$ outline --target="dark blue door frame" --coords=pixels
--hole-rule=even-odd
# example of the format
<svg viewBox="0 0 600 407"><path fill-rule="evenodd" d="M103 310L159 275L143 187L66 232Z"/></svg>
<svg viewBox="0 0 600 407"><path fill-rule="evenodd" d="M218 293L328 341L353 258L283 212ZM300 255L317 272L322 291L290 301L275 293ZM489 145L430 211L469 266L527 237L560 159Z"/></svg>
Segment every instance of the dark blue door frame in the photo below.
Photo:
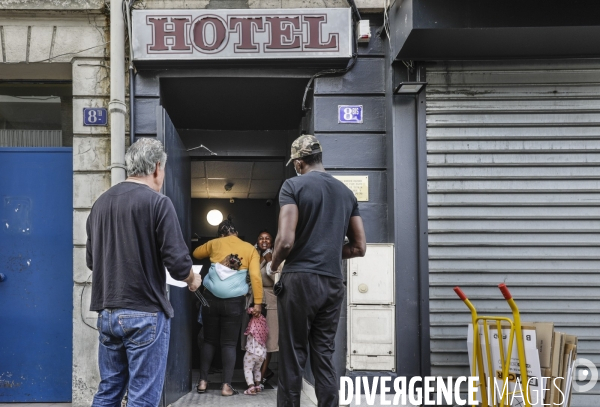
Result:
<svg viewBox="0 0 600 407"><path fill-rule="evenodd" d="M169 287L169 298L176 314L171 321L171 333L167 363L165 383L163 393L162 406L165 407L182 397L190 391L192 386L192 370L193 322L196 318L195 313L195 298L187 289L175 287ZM157 109L158 138L163 144L168 156L168 163L165 167L165 178L162 192L171 199L177 214L185 241L190 245L191 241L191 160L167 112L160 105Z"/></svg>

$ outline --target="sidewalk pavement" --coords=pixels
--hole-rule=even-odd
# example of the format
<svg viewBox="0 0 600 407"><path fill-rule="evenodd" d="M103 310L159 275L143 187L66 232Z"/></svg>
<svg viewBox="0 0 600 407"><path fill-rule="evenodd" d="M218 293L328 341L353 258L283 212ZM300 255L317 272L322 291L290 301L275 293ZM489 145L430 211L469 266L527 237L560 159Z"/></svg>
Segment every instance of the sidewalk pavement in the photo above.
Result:
<svg viewBox="0 0 600 407"><path fill-rule="evenodd" d="M209 389L205 394L198 394L195 387L199 379L199 372L194 370L192 376L193 384L192 391L170 405L170 407L201 407L205 406L216 407L276 407L276 401L277 389L266 389L259 394L254 396L242 395L245 388L235 383L244 382L243 373L237 369L234 373L233 382L240 394L230 397L223 397L220 390L216 390ZM0 403L0 407L71 407L71 403ZM304 394L302 394L300 407L315 407L315 404ZM209 383L214 384L220 382L220 374L214 374L209 376ZM374 401L373 407L381 407L379 394ZM368 406L364 394L359 405L360 406ZM277 377L275 377L269 381L276 387ZM349 407L357 406L356 399L353 402ZM388 401L394 397L387 396Z"/></svg>
<svg viewBox="0 0 600 407"><path fill-rule="evenodd" d="M198 394L195 387L199 380L199 371L194 370L192 375L193 385L192 391L172 404L171 407L197 407L201 406L220 407L266 407L271 406L276 407L277 393L276 387L277 379L277 374L268 382L276 388L262 390L262 392L254 396L244 395L243 392L246 388L245 384L241 385L236 384L245 382L242 370L235 370L233 378L234 387L239 391L239 395L228 397L223 397L220 390L208 390L203 394ZM300 407L315 407L315 405L307 396L302 394ZM220 374L213 374L208 377L210 383L220 383Z"/></svg>
<svg viewBox="0 0 600 407"><path fill-rule="evenodd" d="M244 381L243 372L235 370L233 379L234 385L241 394L229 397L223 397L220 390L209 390L203 394L198 394L195 387L199 379L199 373L196 369L192 375L193 384L192 391L170 405L170 407L200 407L204 406L217 407L276 407L277 403L276 401L277 389L267 389L255 396L244 395L243 392L246 388L236 384ZM72 403L0 403L0 407L72 407ZM300 407L316 407L307 396L303 394L301 400ZM220 374L209 375L209 383L214 384L220 382ZM275 376L271 381L273 384L277 384L277 379Z"/></svg>
<svg viewBox="0 0 600 407"><path fill-rule="evenodd" d="M219 390L210 390L204 394L199 394L194 390L169 406L174 407L200 407L204 406L217 407L261 407L276 406L276 390L272 389L266 390L260 394L255 396L246 396L242 394L230 397L222 397ZM0 407L71 407L71 403L0 403ZM300 407L314 407L315 405L311 400L303 394ZM363 395L359 406L368 406ZM373 407L380 407L378 396ZM355 400L349 407L357 406Z"/></svg>

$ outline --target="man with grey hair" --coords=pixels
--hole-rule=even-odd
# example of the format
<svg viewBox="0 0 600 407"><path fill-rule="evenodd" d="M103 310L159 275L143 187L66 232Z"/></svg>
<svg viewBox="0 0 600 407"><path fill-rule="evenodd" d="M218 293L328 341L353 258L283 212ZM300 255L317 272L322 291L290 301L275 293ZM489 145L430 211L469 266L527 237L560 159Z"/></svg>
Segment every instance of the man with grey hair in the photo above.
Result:
<svg viewBox="0 0 600 407"><path fill-rule="evenodd" d="M87 266L92 270L93 282L90 310L98 312L99 349L98 358L101 380L92 406L119 406L127 388L129 406L158 406L164 381L170 332L170 320L175 314L166 294L165 266L173 278L187 283L189 290L196 291L201 283L201 277L192 271L192 261L180 228L175 210L170 199L159 192L163 184L165 173L166 154L160 141L145 138L139 140L130 146L125 156L128 179L114 186L99 197L93 206L86 225L87 234L86 253Z"/></svg>

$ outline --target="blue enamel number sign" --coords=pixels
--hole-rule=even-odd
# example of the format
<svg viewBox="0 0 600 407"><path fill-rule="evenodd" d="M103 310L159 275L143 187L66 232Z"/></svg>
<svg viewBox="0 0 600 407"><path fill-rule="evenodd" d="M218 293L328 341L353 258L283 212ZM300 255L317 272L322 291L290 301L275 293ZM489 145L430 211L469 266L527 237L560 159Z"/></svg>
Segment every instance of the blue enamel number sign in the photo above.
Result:
<svg viewBox="0 0 600 407"><path fill-rule="evenodd" d="M338 105L338 123L363 123L363 105Z"/></svg>
<svg viewBox="0 0 600 407"><path fill-rule="evenodd" d="M108 119L107 108L83 108L83 118L84 126L106 126Z"/></svg>

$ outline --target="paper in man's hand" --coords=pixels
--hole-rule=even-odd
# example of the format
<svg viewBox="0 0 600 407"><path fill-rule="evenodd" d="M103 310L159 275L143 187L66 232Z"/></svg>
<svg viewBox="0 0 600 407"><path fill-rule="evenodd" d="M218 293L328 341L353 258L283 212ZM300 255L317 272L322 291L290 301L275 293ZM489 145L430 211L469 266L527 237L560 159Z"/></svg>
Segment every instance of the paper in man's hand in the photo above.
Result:
<svg viewBox="0 0 600 407"><path fill-rule="evenodd" d="M169 285L179 287L187 287L187 283L173 279L170 275L167 269L165 268L167 283ZM203 265L193 265L192 268L194 273L199 275L201 270L202 266Z"/></svg>

